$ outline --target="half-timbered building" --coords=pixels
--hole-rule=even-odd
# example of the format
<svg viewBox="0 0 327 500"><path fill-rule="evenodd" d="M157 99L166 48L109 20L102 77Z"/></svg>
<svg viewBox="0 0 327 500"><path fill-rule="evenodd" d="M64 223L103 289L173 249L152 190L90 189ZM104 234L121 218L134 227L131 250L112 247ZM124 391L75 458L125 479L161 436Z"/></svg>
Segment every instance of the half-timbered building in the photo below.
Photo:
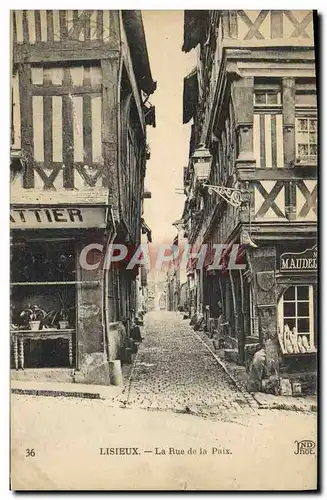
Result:
<svg viewBox="0 0 327 500"><path fill-rule="evenodd" d="M188 166L184 174L186 200L183 216L186 234L195 251L204 243L212 249L214 244L240 244L245 252L244 269L209 270L210 262L202 269L187 269L194 309L201 313L208 305L213 323L221 316L230 348L234 348L241 362L246 362L248 352L253 352L255 343L265 347L267 359L267 376L277 374L281 371L294 372L308 371L314 366L318 341L316 327L317 297L317 105L314 41L314 15L312 11L269 10L185 11L183 52L198 50L197 66L184 80L183 123L192 123Z"/></svg>
<svg viewBox="0 0 327 500"><path fill-rule="evenodd" d="M18 377L40 377L38 369L43 368L42 377L81 382L105 384L110 382L109 362L128 358L131 346L128 337L136 306L136 279L138 268L130 271L122 267L106 270L99 261L111 242L120 243L134 249L140 243L146 161L149 154L146 143L146 125L155 125L154 110L148 100L156 87L151 74L141 13L137 11L71 10L35 11L13 11L11 16L12 56L11 206L12 264L11 289L12 307L11 330L13 345L12 365ZM87 265L80 265L84 256ZM40 322L33 326L31 319Z"/></svg>

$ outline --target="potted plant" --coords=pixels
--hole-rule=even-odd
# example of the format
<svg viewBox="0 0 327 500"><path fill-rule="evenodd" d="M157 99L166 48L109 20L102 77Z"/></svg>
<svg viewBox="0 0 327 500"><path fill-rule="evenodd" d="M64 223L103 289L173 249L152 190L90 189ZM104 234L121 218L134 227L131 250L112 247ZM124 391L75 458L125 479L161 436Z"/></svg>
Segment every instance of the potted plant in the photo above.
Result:
<svg viewBox="0 0 327 500"><path fill-rule="evenodd" d="M69 328L68 311L72 308L67 309L63 308L57 308L59 309L54 309L50 311L45 315L43 320L42 323L45 328L50 329L65 329Z"/></svg>
<svg viewBox="0 0 327 500"><path fill-rule="evenodd" d="M62 329L66 329L69 327L68 314L68 310L66 309L60 309L58 317L59 321L59 328Z"/></svg>
<svg viewBox="0 0 327 500"><path fill-rule="evenodd" d="M25 319L29 321L29 325L31 330L36 331L40 329L40 325L42 320L43 320L46 315L46 312L37 305L32 305L25 309L20 313L20 317Z"/></svg>

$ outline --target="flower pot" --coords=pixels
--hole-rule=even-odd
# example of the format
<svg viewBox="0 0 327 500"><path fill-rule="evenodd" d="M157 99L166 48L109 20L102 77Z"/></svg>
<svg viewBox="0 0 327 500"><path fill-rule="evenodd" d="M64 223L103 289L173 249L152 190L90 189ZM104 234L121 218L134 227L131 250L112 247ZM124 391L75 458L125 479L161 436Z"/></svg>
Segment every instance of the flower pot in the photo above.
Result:
<svg viewBox="0 0 327 500"><path fill-rule="evenodd" d="M60 319L59 324L60 329L68 329L69 325L67 320L61 320Z"/></svg>
<svg viewBox="0 0 327 500"><path fill-rule="evenodd" d="M29 322L30 328L32 331L36 331L40 329L40 325L41 321L39 320L32 320Z"/></svg>

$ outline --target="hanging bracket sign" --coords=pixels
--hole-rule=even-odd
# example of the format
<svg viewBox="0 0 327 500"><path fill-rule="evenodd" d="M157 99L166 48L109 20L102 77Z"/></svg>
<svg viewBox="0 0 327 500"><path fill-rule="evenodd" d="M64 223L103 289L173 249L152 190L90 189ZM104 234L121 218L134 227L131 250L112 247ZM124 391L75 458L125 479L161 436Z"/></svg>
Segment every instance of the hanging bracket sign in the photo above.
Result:
<svg viewBox="0 0 327 500"><path fill-rule="evenodd" d="M303 252L297 253L293 252L281 254L280 259L280 272L313 271L317 271L317 263L318 255L317 244L313 248L304 250Z"/></svg>
<svg viewBox="0 0 327 500"><path fill-rule="evenodd" d="M91 207L79 207L71 206L61 207L57 205L53 207L19 207L11 208L10 213L10 221L11 229L32 229L67 228L102 228L106 227L106 216L107 208L103 206Z"/></svg>

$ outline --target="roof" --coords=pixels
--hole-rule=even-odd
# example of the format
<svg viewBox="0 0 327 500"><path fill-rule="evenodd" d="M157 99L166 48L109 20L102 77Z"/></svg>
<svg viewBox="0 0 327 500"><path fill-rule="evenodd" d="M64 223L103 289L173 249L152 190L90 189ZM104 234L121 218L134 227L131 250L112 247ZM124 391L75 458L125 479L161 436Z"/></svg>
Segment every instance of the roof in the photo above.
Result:
<svg viewBox="0 0 327 500"><path fill-rule="evenodd" d="M197 46L203 37L205 37L205 32L206 22L208 18L209 10L184 10L184 40L182 48L182 52L188 52Z"/></svg>
<svg viewBox="0 0 327 500"><path fill-rule="evenodd" d="M185 124L189 122L194 116L198 100L198 87L197 68L194 68L191 73L184 78L183 103L183 123Z"/></svg>
<svg viewBox="0 0 327 500"><path fill-rule="evenodd" d="M127 40L129 47L135 76L140 89L148 95L152 94L156 89L157 84L153 80L151 72L148 54L144 29L141 11L131 10L122 10L122 17L126 33Z"/></svg>

